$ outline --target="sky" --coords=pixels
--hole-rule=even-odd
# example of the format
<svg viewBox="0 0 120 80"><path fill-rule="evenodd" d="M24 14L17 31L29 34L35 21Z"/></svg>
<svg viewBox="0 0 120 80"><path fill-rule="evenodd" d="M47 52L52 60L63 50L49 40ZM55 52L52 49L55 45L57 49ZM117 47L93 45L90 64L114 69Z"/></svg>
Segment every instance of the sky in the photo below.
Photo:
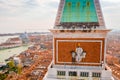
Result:
<svg viewBox="0 0 120 80"><path fill-rule="evenodd" d="M49 29L53 28L56 16L59 3L59 0L0 0L0 33L7 33L24 32L36 32L45 31ZM100 0L103 14L107 29L116 29L118 30L120 26L119 22L120 20L120 0Z"/></svg>

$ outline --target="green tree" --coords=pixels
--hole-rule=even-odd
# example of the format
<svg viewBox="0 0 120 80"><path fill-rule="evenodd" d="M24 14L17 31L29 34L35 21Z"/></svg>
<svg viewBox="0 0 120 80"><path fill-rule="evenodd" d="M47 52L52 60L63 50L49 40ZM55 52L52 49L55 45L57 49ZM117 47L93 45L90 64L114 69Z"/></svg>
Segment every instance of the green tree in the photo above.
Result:
<svg viewBox="0 0 120 80"><path fill-rule="evenodd" d="M14 62L15 61L11 60L7 63L9 67L10 68L16 67L15 66Z"/></svg>
<svg viewBox="0 0 120 80"><path fill-rule="evenodd" d="M0 80L4 80L7 76L6 74L0 74Z"/></svg>
<svg viewBox="0 0 120 80"><path fill-rule="evenodd" d="M20 64L17 65L17 71L18 69L17 73L20 74L21 74L22 70L22 65Z"/></svg>

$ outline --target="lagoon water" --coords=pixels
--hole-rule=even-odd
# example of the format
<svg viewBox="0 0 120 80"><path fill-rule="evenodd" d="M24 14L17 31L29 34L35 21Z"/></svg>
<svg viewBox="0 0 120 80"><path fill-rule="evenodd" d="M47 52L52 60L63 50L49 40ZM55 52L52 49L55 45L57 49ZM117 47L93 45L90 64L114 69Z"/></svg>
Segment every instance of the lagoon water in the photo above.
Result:
<svg viewBox="0 0 120 80"><path fill-rule="evenodd" d="M28 46L20 46L22 47L18 47L9 49L0 50L0 63L4 63L5 61L4 60L9 58L10 57L14 55L18 55L22 52L26 50L27 50Z"/></svg>

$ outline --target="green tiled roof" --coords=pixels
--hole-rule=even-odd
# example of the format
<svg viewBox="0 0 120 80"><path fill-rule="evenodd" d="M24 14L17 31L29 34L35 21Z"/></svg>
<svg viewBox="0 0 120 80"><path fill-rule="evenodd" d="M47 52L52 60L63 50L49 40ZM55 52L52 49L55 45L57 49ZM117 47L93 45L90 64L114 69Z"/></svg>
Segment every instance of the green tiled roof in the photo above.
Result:
<svg viewBox="0 0 120 80"><path fill-rule="evenodd" d="M65 0L65 3L62 15L60 23L61 22L84 22L82 23L87 22L98 22L98 20L95 7L94 2L94 0Z"/></svg>

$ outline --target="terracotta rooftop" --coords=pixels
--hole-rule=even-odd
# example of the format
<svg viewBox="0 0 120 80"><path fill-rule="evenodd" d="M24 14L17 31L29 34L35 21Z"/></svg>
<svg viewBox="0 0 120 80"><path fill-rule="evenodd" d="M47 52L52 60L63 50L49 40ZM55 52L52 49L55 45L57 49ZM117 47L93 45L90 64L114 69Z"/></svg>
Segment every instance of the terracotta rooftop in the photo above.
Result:
<svg viewBox="0 0 120 80"><path fill-rule="evenodd" d="M14 37L16 38L10 38L11 41L20 41L20 38L18 37Z"/></svg>
<svg viewBox="0 0 120 80"><path fill-rule="evenodd" d="M0 46L4 46L13 45L17 43L3 43L1 44L0 45Z"/></svg>

